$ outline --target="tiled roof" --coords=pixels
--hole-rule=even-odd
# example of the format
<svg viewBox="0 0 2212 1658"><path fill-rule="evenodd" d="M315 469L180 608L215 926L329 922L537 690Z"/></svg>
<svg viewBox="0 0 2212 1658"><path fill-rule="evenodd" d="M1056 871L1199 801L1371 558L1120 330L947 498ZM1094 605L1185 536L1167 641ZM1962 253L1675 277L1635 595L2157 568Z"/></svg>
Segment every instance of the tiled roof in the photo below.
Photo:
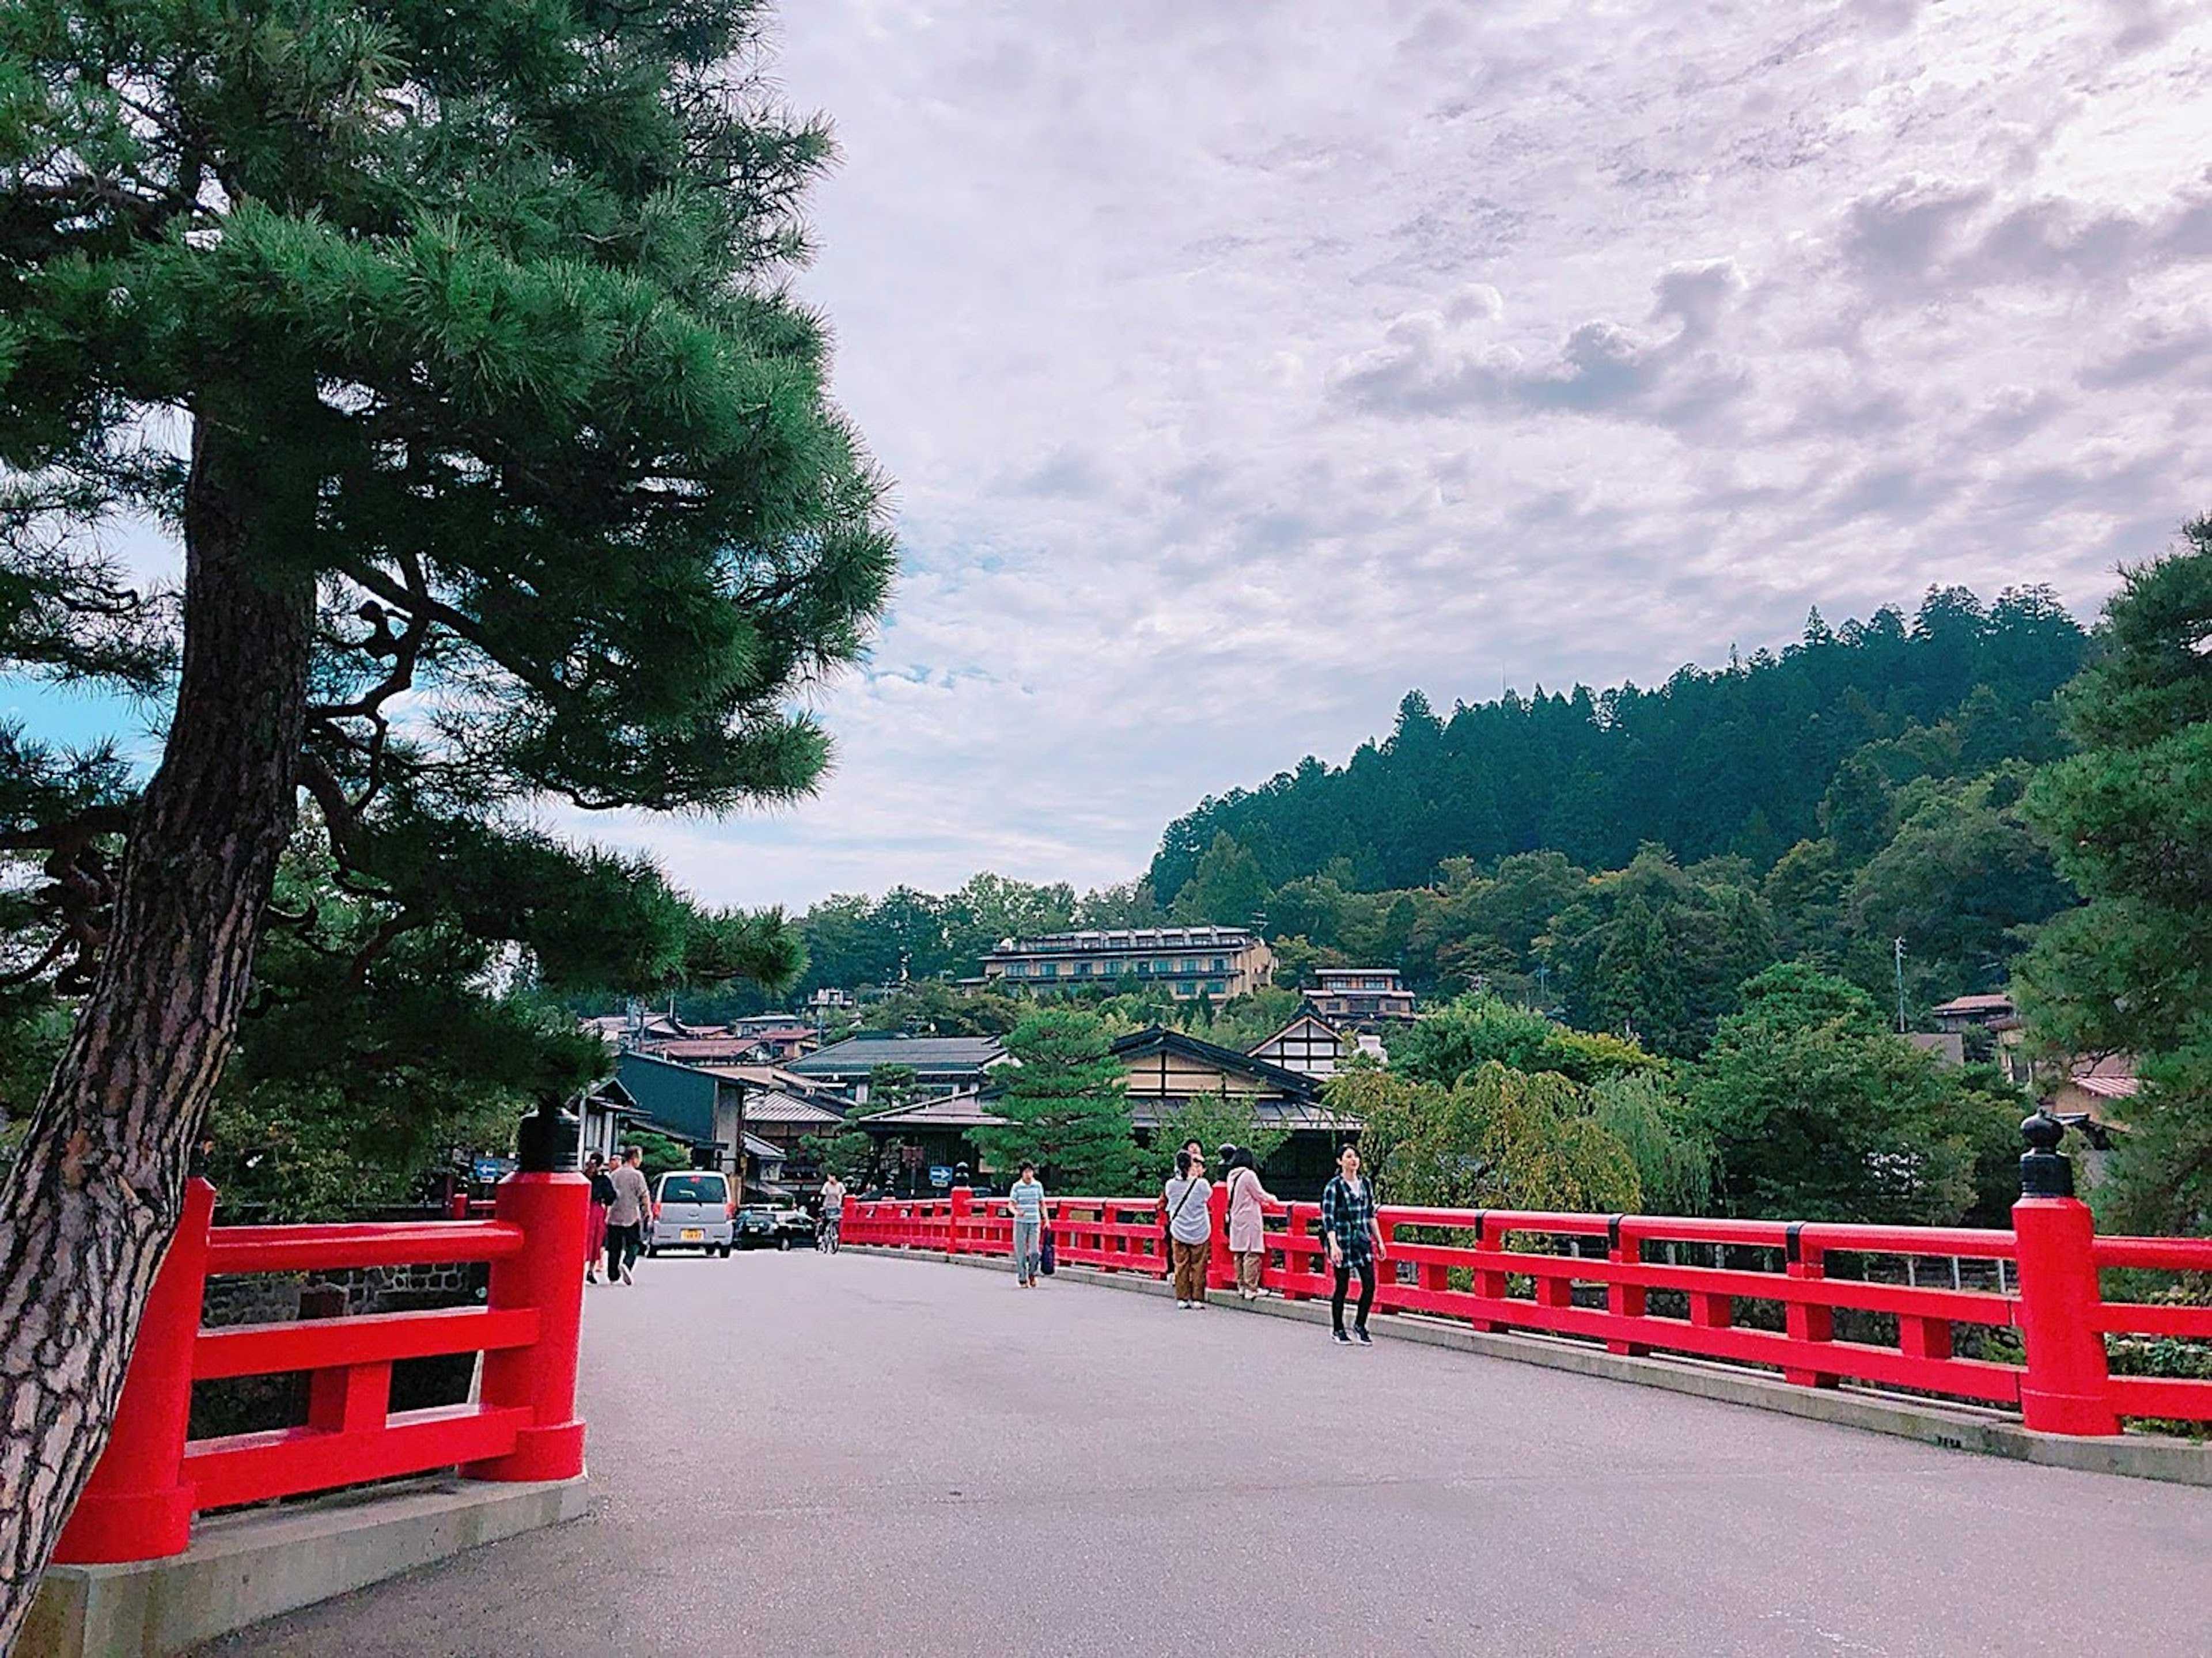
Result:
<svg viewBox="0 0 2212 1658"><path fill-rule="evenodd" d="M863 1033L788 1063L783 1068L802 1077L864 1073L878 1066L904 1066L920 1072L980 1070L1006 1055L1002 1044L995 1038L963 1036L911 1036L892 1034Z"/></svg>
<svg viewBox="0 0 2212 1658"><path fill-rule="evenodd" d="M958 1128L1001 1125L1006 1120L982 1108L978 1091L970 1090L852 1120L852 1126L867 1133L925 1127Z"/></svg>
<svg viewBox="0 0 2212 1658"><path fill-rule="evenodd" d="M1934 1008L1931 1011L1936 1015L1980 1012L2010 1012L2014 1007L2013 999L2007 994L1988 993L1960 996Z"/></svg>
<svg viewBox="0 0 2212 1658"><path fill-rule="evenodd" d="M1076 951L1173 950L1196 949L1246 949L1261 942L1256 933L1242 927L1200 926L1183 927L1073 932L1000 940L991 953L994 957Z"/></svg>
<svg viewBox="0 0 2212 1658"><path fill-rule="evenodd" d="M838 1113L805 1099L779 1090L748 1096L744 1104L744 1115L748 1122L812 1125L842 1124L845 1120Z"/></svg>

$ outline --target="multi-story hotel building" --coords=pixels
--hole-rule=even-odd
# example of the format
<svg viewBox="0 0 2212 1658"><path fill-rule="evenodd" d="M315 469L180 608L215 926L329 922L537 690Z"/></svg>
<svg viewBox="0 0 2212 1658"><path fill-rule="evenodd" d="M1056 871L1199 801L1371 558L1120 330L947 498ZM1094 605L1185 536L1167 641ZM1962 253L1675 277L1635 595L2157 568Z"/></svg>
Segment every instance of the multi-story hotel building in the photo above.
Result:
<svg viewBox="0 0 2212 1658"><path fill-rule="evenodd" d="M1410 1019L1414 1017L1415 996L1403 986L1398 969L1382 968L1320 968L1314 970L1316 984L1305 991L1306 1004L1327 1020L1346 1023Z"/></svg>
<svg viewBox="0 0 2212 1658"><path fill-rule="evenodd" d="M1129 980L1164 987L1178 998L1209 997L1218 1001L1243 995L1268 984L1275 962L1263 938L1246 928L1209 926L1087 931L1001 941L981 963L985 980L1004 989L1063 989Z"/></svg>

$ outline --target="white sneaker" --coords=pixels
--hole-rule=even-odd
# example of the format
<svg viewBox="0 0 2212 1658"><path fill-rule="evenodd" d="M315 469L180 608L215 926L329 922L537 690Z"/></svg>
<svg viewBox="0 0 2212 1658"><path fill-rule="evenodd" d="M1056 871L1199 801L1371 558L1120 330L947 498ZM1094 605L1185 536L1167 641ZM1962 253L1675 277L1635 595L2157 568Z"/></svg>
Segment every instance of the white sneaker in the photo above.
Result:
<svg viewBox="0 0 2212 1658"><path fill-rule="evenodd" d="M1179 1299L1176 1303L1178 1309L1188 1309L1192 1304L1188 1299Z"/></svg>

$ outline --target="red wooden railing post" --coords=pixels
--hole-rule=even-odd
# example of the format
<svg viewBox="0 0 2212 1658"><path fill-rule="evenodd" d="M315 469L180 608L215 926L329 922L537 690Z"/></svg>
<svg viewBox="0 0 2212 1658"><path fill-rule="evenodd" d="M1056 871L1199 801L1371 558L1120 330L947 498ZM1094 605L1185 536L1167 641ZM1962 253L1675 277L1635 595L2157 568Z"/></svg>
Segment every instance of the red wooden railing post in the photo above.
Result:
<svg viewBox="0 0 2212 1658"><path fill-rule="evenodd" d="M951 1193L946 1248L948 1254L957 1254L965 1252L964 1230L973 1208L973 1193L971 1187L954 1187Z"/></svg>
<svg viewBox="0 0 2212 1658"><path fill-rule="evenodd" d="M2027 1359L2020 1389L2024 1424L2031 1430L2077 1436L2109 1436L2118 1432L2099 1313L2102 1292L2094 1254L2094 1225L2090 1209L2075 1198L2071 1162L2060 1151L2065 1128L2045 1107L2021 1125L2028 1150L2020 1161L2022 1196L2012 1210L2020 1290L2017 1310Z"/></svg>
<svg viewBox="0 0 2212 1658"><path fill-rule="evenodd" d="M182 1473L215 1191L206 1181L195 1178L186 1183L178 1229L148 1298L106 1450L96 1464L55 1551L55 1561L70 1564L113 1563L165 1558L183 1552L189 1544L194 1493Z"/></svg>
<svg viewBox="0 0 2212 1658"><path fill-rule="evenodd" d="M492 1263L488 1303L494 1309L532 1308L539 1315L538 1338L529 1345L485 1354L480 1398L485 1406L520 1406L531 1410L532 1422L520 1430L513 1453L464 1467L469 1477L501 1482L571 1479L583 1473L585 1427L574 1412L590 1182L574 1172L516 1172L500 1181L495 1199L496 1218L520 1227L526 1240L520 1253Z"/></svg>
<svg viewBox="0 0 2212 1658"><path fill-rule="evenodd" d="M1833 1340L1833 1308L1792 1300L1784 1305L1785 1333L1793 1340L1809 1343L1826 1343ZM1825 1253L1816 1245L1808 1248L1802 1242L1802 1224L1792 1224L1788 1230L1785 1246L1785 1277L1798 1280L1819 1280L1825 1278ZM1841 1380L1839 1375L1808 1367L1784 1368L1784 1380L1794 1385L1826 1388L1836 1388Z"/></svg>
<svg viewBox="0 0 2212 1658"><path fill-rule="evenodd" d="M1647 1314L1647 1291L1645 1286L1612 1280L1607 1286L1607 1312L1619 1318L1643 1319ZM1615 1267L1642 1264L1641 1241L1632 1236L1624 1238L1623 1230L1626 1217L1615 1213L1608 1222L1607 1260ZM1622 1339L1609 1339L1607 1344L1608 1352L1626 1356L1645 1356L1651 1351L1647 1344Z"/></svg>
<svg viewBox="0 0 2212 1658"><path fill-rule="evenodd" d="M2021 1394L2024 1424L2032 1430L2076 1436L2108 1436L2120 1431L2112 1401L2104 1339L2097 1321L2101 1292L2093 1254L2094 1224L2088 1206L2071 1197L2026 1197L2012 1211L2017 1248L2020 1324L2027 1357Z"/></svg>

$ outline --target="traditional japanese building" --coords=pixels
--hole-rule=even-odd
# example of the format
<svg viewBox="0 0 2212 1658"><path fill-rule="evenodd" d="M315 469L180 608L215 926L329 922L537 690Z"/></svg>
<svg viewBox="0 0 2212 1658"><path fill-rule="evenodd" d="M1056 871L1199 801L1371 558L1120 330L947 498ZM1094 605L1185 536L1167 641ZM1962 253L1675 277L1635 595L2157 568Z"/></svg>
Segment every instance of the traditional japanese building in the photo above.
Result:
<svg viewBox="0 0 2212 1658"><path fill-rule="evenodd" d="M1340 1029L1310 1010L1303 1011L1286 1026L1248 1051L1249 1057L1322 1081L1340 1070L1357 1054L1365 1054L1381 1064L1385 1057L1381 1041L1371 1033L1348 1028Z"/></svg>
<svg viewBox="0 0 2212 1658"><path fill-rule="evenodd" d="M1415 1015L1414 993L1404 987L1398 969L1392 968L1318 968L1314 970L1316 984L1304 993L1311 1009L1325 1019L1340 1023L1411 1020Z"/></svg>
<svg viewBox="0 0 2212 1658"><path fill-rule="evenodd" d="M1146 1139L1195 1100L1220 1096L1249 1107L1260 1124L1285 1132L1287 1138L1261 1173L1279 1196L1310 1199L1334 1173L1336 1151L1346 1139L1356 1139L1362 1125L1357 1118L1332 1112L1322 1100L1321 1078L1180 1032L1154 1027L1115 1041L1110 1052L1127 1066L1126 1089L1134 1128Z"/></svg>
<svg viewBox="0 0 2212 1658"><path fill-rule="evenodd" d="M1164 988L1178 999L1208 997L1218 1001L1244 995L1269 983L1275 960L1265 940L1247 928L1201 926L1076 932L1001 941L981 963L984 981L1005 990L1048 990L1117 983L1126 979Z"/></svg>

